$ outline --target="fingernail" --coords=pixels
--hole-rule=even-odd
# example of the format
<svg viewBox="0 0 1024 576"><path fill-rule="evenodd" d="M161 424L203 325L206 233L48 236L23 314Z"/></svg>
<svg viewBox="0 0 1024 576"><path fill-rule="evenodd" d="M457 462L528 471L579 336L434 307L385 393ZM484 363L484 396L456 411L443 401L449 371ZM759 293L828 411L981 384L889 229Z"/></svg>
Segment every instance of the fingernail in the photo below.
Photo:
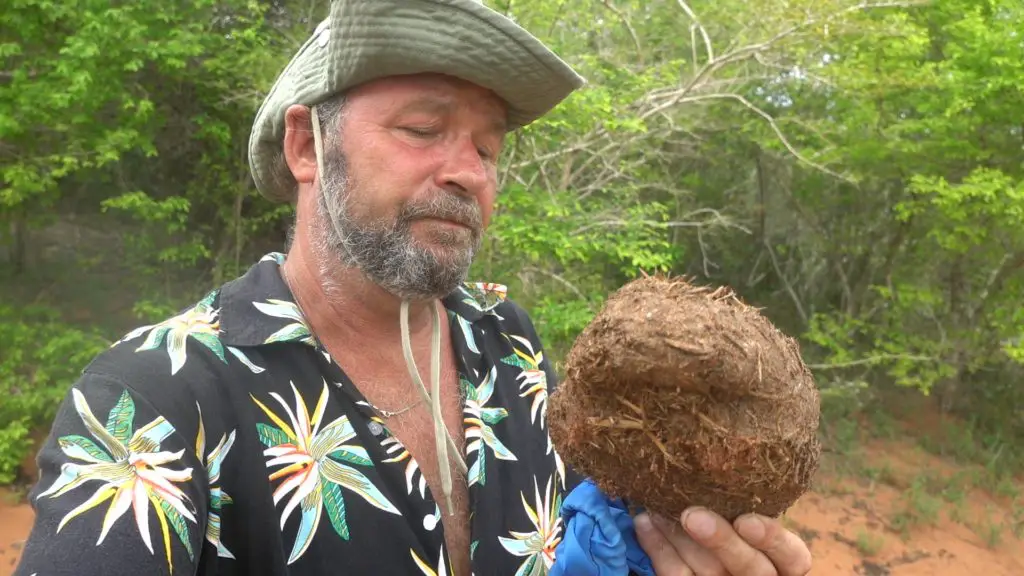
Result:
<svg viewBox="0 0 1024 576"><path fill-rule="evenodd" d="M766 528L763 522L755 516L751 515L740 518L736 523L736 529L740 536L750 543L755 545L761 543L765 536Z"/></svg>
<svg viewBox="0 0 1024 576"><path fill-rule="evenodd" d="M704 510L700 509L694 509L683 513L682 523L692 537L701 540L705 540L714 536L716 529L716 523L714 518Z"/></svg>
<svg viewBox="0 0 1024 576"><path fill-rule="evenodd" d="M646 513L641 513L634 518L634 522L635 528L638 532L651 532L654 528L650 516Z"/></svg>

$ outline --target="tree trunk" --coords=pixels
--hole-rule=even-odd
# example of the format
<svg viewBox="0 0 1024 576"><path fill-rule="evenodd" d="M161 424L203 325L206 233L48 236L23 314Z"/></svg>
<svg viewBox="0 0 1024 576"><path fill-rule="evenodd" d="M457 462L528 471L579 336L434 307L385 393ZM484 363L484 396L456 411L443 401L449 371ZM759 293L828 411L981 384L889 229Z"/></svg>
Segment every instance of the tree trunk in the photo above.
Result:
<svg viewBox="0 0 1024 576"><path fill-rule="evenodd" d="M19 276L25 272L27 264L28 228L27 222L26 212L23 207L17 207L14 212L13 218L11 222L11 229L13 244L11 255L11 262L13 265L14 276Z"/></svg>

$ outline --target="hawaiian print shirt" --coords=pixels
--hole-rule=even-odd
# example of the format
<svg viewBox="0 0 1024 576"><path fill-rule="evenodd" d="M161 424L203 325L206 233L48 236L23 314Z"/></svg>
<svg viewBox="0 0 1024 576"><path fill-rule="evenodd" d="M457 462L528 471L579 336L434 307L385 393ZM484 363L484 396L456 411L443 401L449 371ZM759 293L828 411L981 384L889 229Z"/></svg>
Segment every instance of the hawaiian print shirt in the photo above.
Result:
<svg viewBox="0 0 1024 576"><path fill-rule="evenodd" d="M41 477L29 495L38 515L16 575L179 575L451 574L438 506L413 459L312 333L280 275L281 254L273 253L178 316L132 331L91 362L65 398L38 459ZM580 479L568 473L550 441L545 422L547 394L556 379L529 318L496 284L466 284L445 299L464 399L465 456L469 471L472 567L475 575L546 575L562 536L561 501Z"/></svg>

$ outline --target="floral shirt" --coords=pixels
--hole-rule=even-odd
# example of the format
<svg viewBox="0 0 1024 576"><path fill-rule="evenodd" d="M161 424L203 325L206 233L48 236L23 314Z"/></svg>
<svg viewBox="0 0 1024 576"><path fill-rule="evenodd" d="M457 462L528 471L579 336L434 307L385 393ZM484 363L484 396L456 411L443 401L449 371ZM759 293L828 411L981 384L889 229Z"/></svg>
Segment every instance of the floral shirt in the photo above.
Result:
<svg viewBox="0 0 1024 576"><path fill-rule="evenodd" d="M29 495L38 515L16 575L203 575L452 574L437 503L413 459L313 334L279 274L284 255L273 253L260 260L245 275L222 286L180 315L130 332L92 362L66 396L38 458L41 477ZM561 501L580 479L568 472L552 446L545 423L546 399L555 377L530 320L498 284L466 284L445 299L464 399L465 460L469 469L472 568L475 575L546 575L562 536Z"/></svg>

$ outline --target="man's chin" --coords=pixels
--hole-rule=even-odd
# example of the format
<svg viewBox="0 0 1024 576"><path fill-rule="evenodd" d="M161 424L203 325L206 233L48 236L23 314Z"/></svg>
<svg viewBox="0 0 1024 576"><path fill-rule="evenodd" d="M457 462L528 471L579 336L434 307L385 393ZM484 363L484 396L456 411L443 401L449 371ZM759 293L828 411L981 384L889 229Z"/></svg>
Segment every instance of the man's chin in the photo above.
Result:
<svg viewBox="0 0 1024 576"><path fill-rule="evenodd" d="M423 239L417 238L413 240L414 245L417 250L429 254L436 262L438 267L447 269L463 267L467 268L471 265L480 244L467 235L465 238L433 238Z"/></svg>
<svg viewBox="0 0 1024 576"><path fill-rule="evenodd" d="M413 234L414 242L421 248L425 248L434 251L438 249L469 251L479 242L479 235L474 229L452 223L443 223L424 228Z"/></svg>

